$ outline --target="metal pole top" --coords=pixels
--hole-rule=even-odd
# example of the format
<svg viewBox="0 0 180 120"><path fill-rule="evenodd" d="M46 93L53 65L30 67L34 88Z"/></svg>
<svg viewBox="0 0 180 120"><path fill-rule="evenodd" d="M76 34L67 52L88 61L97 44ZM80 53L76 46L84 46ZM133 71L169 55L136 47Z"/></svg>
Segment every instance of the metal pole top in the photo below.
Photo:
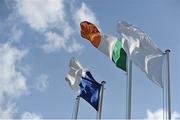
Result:
<svg viewBox="0 0 180 120"><path fill-rule="evenodd" d="M100 83L104 85L106 82L107 81L103 81Z"/></svg>
<svg viewBox="0 0 180 120"><path fill-rule="evenodd" d="M80 96L79 94L76 98L76 100L80 98Z"/></svg>
<svg viewBox="0 0 180 120"><path fill-rule="evenodd" d="M171 52L170 49L166 49L165 52L167 53Z"/></svg>

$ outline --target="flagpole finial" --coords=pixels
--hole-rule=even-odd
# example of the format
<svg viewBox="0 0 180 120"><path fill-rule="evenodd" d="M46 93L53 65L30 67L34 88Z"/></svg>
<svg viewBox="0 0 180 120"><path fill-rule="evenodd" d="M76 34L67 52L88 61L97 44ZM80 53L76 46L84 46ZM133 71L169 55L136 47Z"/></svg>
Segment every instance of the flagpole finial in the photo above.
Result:
<svg viewBox="0 0 180 120"><path fill-rule="evenodd" d="M166 53L170 53L171 52L170 49L166 49L165 51Z"/></svg>
<svg viewBox="0 0 180 120"><path fill-rule="evenodd" d="M102 81L101 84L105 84L106 82L107 81Z"/></svg>

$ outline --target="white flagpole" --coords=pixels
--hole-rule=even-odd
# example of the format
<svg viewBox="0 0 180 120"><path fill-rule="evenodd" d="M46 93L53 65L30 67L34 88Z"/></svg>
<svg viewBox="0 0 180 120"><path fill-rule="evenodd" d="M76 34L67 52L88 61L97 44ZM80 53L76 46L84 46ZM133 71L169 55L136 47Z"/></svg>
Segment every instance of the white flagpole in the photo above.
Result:
<svg viewBox="0 0 180 120"><path fill-rule="evenodd" d="M104 88L104 84L107 82L103 81L101 83L101 87L99 97L100 97L98 105L97 118L99 120L101 119L102 115L102 106L103 100Z"/></svg>
<svg viewBox="0 0 180 120"><path fill-rule="evenodd" d="M128 76L127 75L128 82L127 87L128 85L127 98L127 117L126 115L127 118L126 119L130 120L131 118L131 109L132 95L132 62L129 58L128 60L128 64L127 69L128 67L127 71L128 70L127 72Z"/></svg>
<svg viewBox="0 0 180 120"><path fill-rule="evenodd" d="M79 107L80 100L80 96L79 95L76 97L75 104L75 110L73 115L73 119L76 120L77 120Z"/></svg>
<svg viewBox="0 0 180 120"><path fill-rule="evenodd" d="M168 102L168 119L171 120L171 95L170 82L170 70L169 57L170 50L168 48L166 51L165 49L166 57L167 61L166 59L167 63L166 67L167 69L167 74L166 72L167 76L167 83L166 81L167 85L167 90L168 94L167 92L168 98L167 96Z"/></svg>

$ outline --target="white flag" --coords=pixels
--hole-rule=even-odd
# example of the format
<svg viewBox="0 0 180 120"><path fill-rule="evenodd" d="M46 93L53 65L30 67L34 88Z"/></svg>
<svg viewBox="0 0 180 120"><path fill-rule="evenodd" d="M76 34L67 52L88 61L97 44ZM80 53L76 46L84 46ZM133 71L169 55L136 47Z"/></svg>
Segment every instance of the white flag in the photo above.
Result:
<svg viewBox="0 0 180 120"><path fill-rule="evenodd" d="M122 36L122 45L128 56L136 65L140 67L142 71L144 71L150 80L151 80L162 87L163 87L162 80L162 76L163 58L163 53L152 41L148 35L139 28L126 22L122 21L119 21L117 25L117 30Z"/></svg>
<svg viewBox="0 0 180 120"><path fill-rule="evenodd" d="M78 91L80 90L79 84L80 84L81 77L84 73L85 69L83 67L79 62L77 59L73 58L71 58L69 65L69 67L70 69L68 74L65 78L66 81L68 81L70 86L73 90Z"/></svg>

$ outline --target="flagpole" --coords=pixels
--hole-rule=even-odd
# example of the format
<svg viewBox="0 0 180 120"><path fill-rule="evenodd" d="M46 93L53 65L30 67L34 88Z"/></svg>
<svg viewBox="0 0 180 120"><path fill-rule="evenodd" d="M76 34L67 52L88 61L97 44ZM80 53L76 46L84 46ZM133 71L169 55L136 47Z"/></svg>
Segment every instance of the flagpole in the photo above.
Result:
<svg viewBox="0 0 180 120"><path fill-rule="evenodd" d="M74 120L77 120L79 108L80 98L80 96L78 95L75 100L75 109L73 117Z"/></svg>
<svg viewBox="0 0 180 120"><path fill-rule="evenodd" d="M104 84L107 82L103 81L102 80L101 85L100 94L99 95L100 97L98 105L97 118L99 120L101 119L102 115L102 106L103 100L104 88Z"/></svg>
<svg viewBox="0 0 180 120"><path fill-rule="evenodd" d="M127 65L128 69L128 72L127 70L128 77L127 75L128 82L127 87L128 85L127 98L127 114L126 112L127 116L126 116L128 120L132 119L131 118L131 109L132 95L132 62L129 58L128 60L128 67Z"/></svg>
<svg viewBox="0 0 180 120"><path fill-rule="evenodd" d="M168 99L167 97L168 101L168 119L171 120L171 95L170 82L170 70L169 57L170 50L168 49L166 50L165 50L167 62L167 66L166 64L167 68L166 66L167 70L167 83L166 81L167 85L167 90L168 94L167 92L168 96Z"/></svg>

